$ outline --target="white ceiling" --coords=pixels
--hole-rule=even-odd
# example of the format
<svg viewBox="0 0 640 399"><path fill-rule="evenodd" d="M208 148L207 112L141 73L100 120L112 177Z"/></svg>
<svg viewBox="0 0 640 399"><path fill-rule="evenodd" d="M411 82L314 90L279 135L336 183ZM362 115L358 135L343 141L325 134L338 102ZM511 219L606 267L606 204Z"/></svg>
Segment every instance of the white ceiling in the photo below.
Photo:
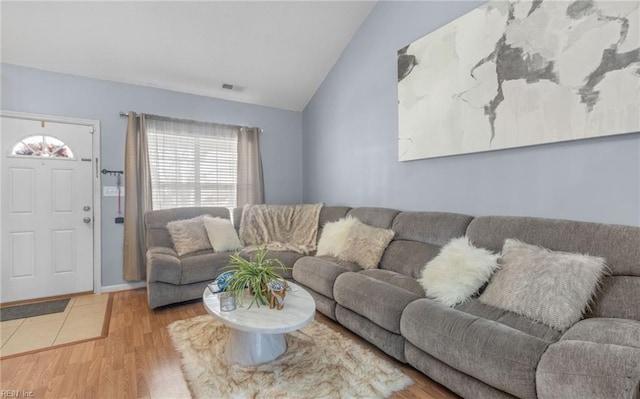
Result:
<svg viewBox="0 0 640 399"><path fill-rule="evenodd" d="M298 111L304 108L374 5L374 1L313 1L257 2L233 1L178 2L1 2L1 61L8 63L82 76L161 88ZM242 93L221 89L222 82L247 87Z"/></svg>

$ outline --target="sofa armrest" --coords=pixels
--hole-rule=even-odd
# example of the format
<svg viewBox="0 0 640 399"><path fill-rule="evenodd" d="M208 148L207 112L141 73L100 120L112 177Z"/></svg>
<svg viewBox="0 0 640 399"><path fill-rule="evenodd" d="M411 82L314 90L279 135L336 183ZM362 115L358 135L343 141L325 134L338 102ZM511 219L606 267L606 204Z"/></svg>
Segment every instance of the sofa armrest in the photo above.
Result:
<svg viewBox="0 0 640 399"><path fill-rule="evenodd" d="M179 285L181 283L182 271L181 262L174 249L166 247L152 247L147 252L147 281L148 283L157 281Z"/></svg>
<svg viewBox="0 0 640 399"><path fill-rule="evenodd" d="M153 253L154 254L163 254L172 256L178 258L178 256L176 252L173 248L167 247L153 247L148 250L148 251Z"/></svg>
<svg viewBox="0 0 640 399"><path fill-rule="evenodd" d="M635 399L640 398L640 349L627 346L575 340L562 340L549 346L538 365L536 375L536 385L538 397L542 399L549 398L579 399L588 398L606 398Z"/></svg>

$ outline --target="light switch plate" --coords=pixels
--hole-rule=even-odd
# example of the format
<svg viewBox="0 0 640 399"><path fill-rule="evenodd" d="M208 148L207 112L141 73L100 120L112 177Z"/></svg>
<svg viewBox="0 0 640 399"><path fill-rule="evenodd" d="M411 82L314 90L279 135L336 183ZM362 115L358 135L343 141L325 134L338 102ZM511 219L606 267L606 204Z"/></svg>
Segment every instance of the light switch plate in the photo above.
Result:
<svg viewBox="0 0 640 399"><path fill-rule="evenodd" d="M117 197L118 195L118 188L115 186L103 186L103 196L106 197ZM124 197L124 187L120 187L120 195Z"/></svg>

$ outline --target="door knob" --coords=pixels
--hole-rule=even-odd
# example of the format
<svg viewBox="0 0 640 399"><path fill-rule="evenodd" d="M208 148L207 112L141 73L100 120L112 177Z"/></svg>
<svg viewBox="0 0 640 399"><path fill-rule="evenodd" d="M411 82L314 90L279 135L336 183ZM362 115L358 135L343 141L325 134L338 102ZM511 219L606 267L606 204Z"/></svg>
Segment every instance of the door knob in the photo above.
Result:
<svg viewBox="0 0 640 399"><path fill-rule="evenodd" d="M84 223L89 223L91 222L91 218L89 217L84 217L83 220Z"/></svg>
<svg viewBox="0 0 640 399"><path fill-rule="evenodd" d="M85 211L89 211L91 209L90 206L84 206L83 209Z"/></svg>

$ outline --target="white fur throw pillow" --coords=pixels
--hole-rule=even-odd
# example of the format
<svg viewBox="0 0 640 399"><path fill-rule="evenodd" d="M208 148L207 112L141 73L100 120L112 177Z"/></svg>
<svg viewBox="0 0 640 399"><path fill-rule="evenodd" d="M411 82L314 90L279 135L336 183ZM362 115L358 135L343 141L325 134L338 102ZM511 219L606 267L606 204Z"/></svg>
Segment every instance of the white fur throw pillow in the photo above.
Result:
<svg viewBox="0 0 640 399"><path fill-rule="evenodd" d="M167 229L171 236L176 253L180 256L201 250L212 249L204 224L204 214L195 218L172 221L167 224Z"/></svg>
<svg viewBox="0 0 640 399"><path fill-rule="evenodd" d="M328 255L338 257L341 255L345 246L350 232L353 226L355 226L358 220L352 217L348 216L337 221L329 222L324 225L320 239L317 246L317 256Z"/></svg>
<svg viewBox="0 0 640 399"><path fill-rule="evenodd" d="M427 296L452 307L466 301L480 289L489 279L498 266L497 262L500 255L485 249L474 247L466 236L452 239L440 250L439 254L428 263L422 271L422 275L419 282L425 290Z"/></svg>
<svg viewBox="0 0 640 399"><path fill-rule="evenodd" d="M356 221L349 231L347 240L338 258L345 261L356 263L365 269L370 269L377 268L379 263L386 248L396 233L392 230L373 227L365 224L356 219Z"/></svg>
<svg viewBox="0 0 640 399"><path fill-rule="evenodd" d="M206 216L204 219L204 223L209 241L215 252L223 252L239 250L242 246L237 233L230 220L217 217Z"/></svg>
<svg viewBox="0 0 640 399"><path fill-rule="evenodd" d="M607 269L604 259L583 254L554 251L525 243L512 239L507 239L503 247L500 270L495 274L479 300L485 304L516 313L538 322L546 324L559 331L564 331L581 319L597 289L600 280Z"/></svg>

